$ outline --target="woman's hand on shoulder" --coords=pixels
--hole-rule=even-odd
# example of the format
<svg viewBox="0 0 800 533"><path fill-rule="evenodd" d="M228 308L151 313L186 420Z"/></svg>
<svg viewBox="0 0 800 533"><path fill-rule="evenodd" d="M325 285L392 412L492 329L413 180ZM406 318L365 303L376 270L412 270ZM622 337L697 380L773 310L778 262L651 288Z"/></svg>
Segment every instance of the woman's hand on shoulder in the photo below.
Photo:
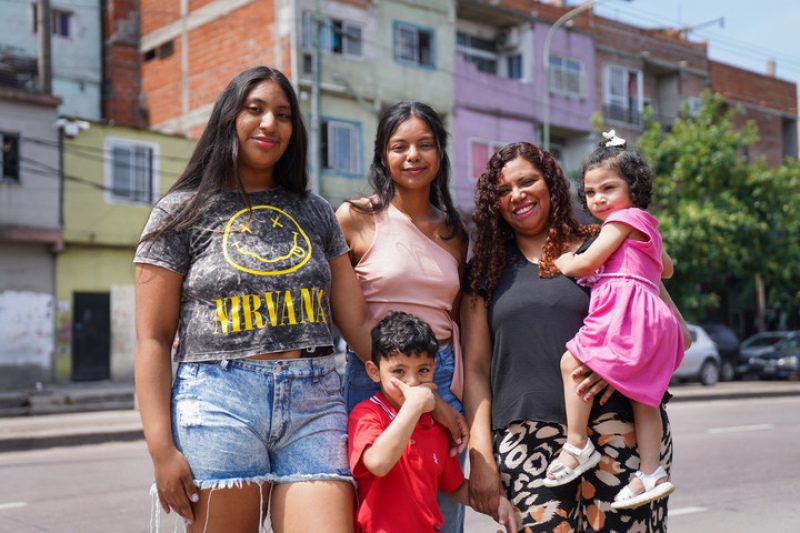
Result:
<svg viewBox="0 0 800 533"><path fill-rule="evenodd" d="M375 226L373 214L368 212L361 212L354 208L353 204L367 208L369 207L369 198L362 198L354 201L352 205L350 202L343 202L336 211L336 217L341 227L346 241L350 249L349 255L351 260L351 264L355 266L359 261L371 244L374 237Z"/></svg>

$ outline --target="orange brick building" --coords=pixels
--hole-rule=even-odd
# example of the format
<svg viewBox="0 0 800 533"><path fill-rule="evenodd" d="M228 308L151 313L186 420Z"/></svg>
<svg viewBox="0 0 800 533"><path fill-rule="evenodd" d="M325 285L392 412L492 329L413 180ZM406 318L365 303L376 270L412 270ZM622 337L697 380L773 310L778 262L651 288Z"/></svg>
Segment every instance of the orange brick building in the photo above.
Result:
<svg viewBox="0 0 800 533"><path fill-rule="evenodd" d="M210 0L190 0L186 2L164 2L160 0L141 0L141 39L140 50L142 57L141 79L144 107L148 113L150 127L161 131L186 135L197 139L203 130L211 108L219 93L235 75L249 67L266 64L279 69L291 79L291 23L287 20L281 25L278 14L284 3L271 0L233 0L222 2Z"/></svg>
<svg viewBox="0 0 800 533"><path fill-rule="evenodd" d="M740 104L745 112L736 118L735 123L739 124L751 120L755 122L759 130L760 140L749 152L750 159L764 157L768 166L779 166L787 156L798 159L798 129L797 124L798 114L797 89L794 83L778 79L770 74L760 74L718 62L709 61L712 92L721 94L732 105Z"/></svg>

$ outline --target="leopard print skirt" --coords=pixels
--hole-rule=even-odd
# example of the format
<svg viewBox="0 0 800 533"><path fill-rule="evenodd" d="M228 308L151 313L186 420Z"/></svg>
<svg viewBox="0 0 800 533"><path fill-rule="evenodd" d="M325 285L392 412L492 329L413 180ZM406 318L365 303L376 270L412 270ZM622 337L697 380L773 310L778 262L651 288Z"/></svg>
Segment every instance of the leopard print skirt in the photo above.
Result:
<svg viewBox="0 0 800 533"><path fill-rule="evenodd" d="M665 533L667 529L667 498L630 510L612 510L610 506L616 495L629 481L639 466L633 421L622 419L617 413L607 412L592 417L588 435L602 455L600 463L577 480L562 486L547 488L543 482L549 462L555 459L566 440L566 425L529 421L511 424L507 429L494 432L494 451L502 482L510 501L520 513L525 533L543 532L562 533ZM661 446L661 464L669 472L672 460L672 438L666 410L661 408L663 435Z"/></svg>

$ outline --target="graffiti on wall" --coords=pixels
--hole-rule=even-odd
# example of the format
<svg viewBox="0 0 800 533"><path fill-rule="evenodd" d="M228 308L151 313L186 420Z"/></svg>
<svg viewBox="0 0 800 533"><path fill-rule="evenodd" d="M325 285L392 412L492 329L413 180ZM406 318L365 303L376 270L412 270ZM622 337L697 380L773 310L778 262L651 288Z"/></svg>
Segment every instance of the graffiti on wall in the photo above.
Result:
<svg viewBox="0 0 800 533"><path fill-rule="evenodd" d="M20 291L1 291L0 296L0 365L34 365L49 369L54 348L54 299L50 294Z"/></svg>
<svg viewBox="0 0 800 533"><path fill-rule="evenodd" d="M119 380L133 380L134 355L136 344L135 319L135 293L133 285L112 285L111 290L111 371L112 379Z"/></svg>

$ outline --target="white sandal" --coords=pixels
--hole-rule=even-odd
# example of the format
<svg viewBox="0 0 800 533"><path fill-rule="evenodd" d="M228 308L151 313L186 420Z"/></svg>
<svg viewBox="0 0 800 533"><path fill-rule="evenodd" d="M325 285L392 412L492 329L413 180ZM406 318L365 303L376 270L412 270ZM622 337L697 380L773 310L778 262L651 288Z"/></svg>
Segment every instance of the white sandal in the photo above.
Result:
<svg viewBox="0 0 800 533"><path fill-rule="evenodd" d="M672 493L675 489L674 485L669 481L657 484L657 480L669 477L661 465L651 474L645 474L638 470L634 475L639 478L644 487L645 491L640 494L634 494L627 484L617 495L615 501L611 503L611 509L632 509L659 499L663 498Z"/></svg>
<svg viewBox="0 0 800 533"><path fill-rule="evenodd" d="M556 460L551 463L547 470L547 474L553 475L553 478L545 477L543 482L544 486L551 487L563 485L572 481L588 470L594 467L601 460L601 454L595 450L593 443L589 439L582 450L568 443L565 443L562 450L574 456L579 463L575 468L571 468L565 465L560 461Z"/></svg>

